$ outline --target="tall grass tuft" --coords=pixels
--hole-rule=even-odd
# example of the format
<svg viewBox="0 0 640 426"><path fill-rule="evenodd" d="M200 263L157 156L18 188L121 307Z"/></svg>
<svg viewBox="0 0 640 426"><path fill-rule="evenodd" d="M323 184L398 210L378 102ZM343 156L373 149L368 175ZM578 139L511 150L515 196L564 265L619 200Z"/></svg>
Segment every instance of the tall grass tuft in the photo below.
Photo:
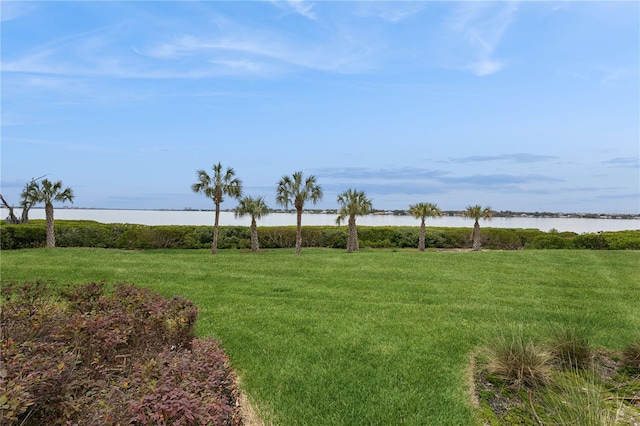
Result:
<svg viewBox="0 0 640 426"><path fill-rule="evenodd" d="M622 357L624 364L628 367L638 370L640 370L640 337L638 339L625 348L622 353Z"/></svg>
<svg viewBox="0 0 640 426"><path fill-rule="evenodd" d="M603 395L605 391L598 383L597 375L592 369L574 370L554 376L554 385L545 396L548 415L553 419L553 424L562 425L601 426L612 426L618 424L618 415L621 404L609 406Z"/></svg>
<svg viewBox="0 0 640 426"><path fill-rule="evenodd" d="M488 343L483 351L487 361L486 370L515 389L523 387L534 388L547 384L550 378L552 357L547 350L525 335L522 329L507 334L502 333L493 340Z"/></svg>
<svg viewBox="0 0 640 426"><path fill-rule="evenodd" d="M592 353L591 344L588 332L582 328L571 326L567 326L562 328L555 328L552 332L549 344L549 351L555 362L562 368L570 370L581 370L590 366L592 361Z"/></svg>

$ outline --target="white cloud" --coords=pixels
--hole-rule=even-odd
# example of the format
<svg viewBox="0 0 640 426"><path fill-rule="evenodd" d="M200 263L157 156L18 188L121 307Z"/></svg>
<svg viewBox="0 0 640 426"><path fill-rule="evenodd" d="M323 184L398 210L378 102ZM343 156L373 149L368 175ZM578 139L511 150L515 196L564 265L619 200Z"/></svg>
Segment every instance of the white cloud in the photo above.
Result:
<svg viewBox="0 0 640 426"><path fill-rule="evenodd" d="M426 7L427 3L425 2L362 2L357 4L357 9L356 14L363 16L374 16L394 24L398 23L417 13L421 12Z"/></svg>
<svg viewBox="0 0 640 426"><path fill-rule="evenodd" d="M309 3L303 0L287 0L287 4L297 13L310 19L315 20L316 16L312 9L313 9L314 3Z"/></svg>
<svg viewBox="0 0 640 426"><path fill-rule="evenodd" d="M314 3L303 0L270 0L270 3L281 9L291 10L295 13L305 17L311 20L316 20L317 16L313 9Z"/></svg>
<svg viewBox="0 0 640 426"><path fill-rule="evenodd" d="M485 76L498 72L504 68L504 61L495 58L495 51L500 44L508 28L512 25L518 11L518 3L509 1L496 3L477 2L463 3L459 6L449 22L450 30L462 36L462 44L467 47L461 50L466 51L467 63L462 67L472 71L479 76Z"/></svg>
<svg viewBox="0 0 640 426"><path fill-rule="evenodd" d="M494 60L488 58L484 58L478 62L470 64L468 68L472 70L476 75L481 77L493 74L499 71L503 68L503 62Z"/></svg>

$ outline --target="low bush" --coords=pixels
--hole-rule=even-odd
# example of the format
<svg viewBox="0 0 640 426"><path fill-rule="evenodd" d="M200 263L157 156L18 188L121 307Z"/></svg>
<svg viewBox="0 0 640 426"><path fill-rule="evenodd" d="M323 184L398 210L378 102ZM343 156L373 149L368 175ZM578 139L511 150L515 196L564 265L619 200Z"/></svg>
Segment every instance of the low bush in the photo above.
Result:
<svg viewBox="0 0 640 426"><path fill-rule="evenodd" d="M227 358L216 341L195 339L193 332L198 310L191 302L180 297L166 299L150 291L119 283L111 293L106 292L104 283L90 283L76 288L56 289L41 282L21 284L2 283L2 299L0 342L2 369L0 376L0 425L55 425L72 424L95 425L135 424L144 425L171 424L239 424L235 379Z"/></svg>
<svg viewBox="0 0 640 426"><path fill-rule="evenodd" d="M635 231L604 232L603 234L608 248L612 250L640 250L640 229Z"/></svg>
<svg viewBox="0 0 640 426"><path fill-rule="evenodd" d="M570 249L574 248L574 244L572 239L566 238L561 236L557 234L549 234L547 235L540 235L534 238L530 245L531 248L538 249Z"/></svg>
<svg viewBox="0 0 640 426"><path fill-rule="evenodd" d="M608 244L606 239L603 234L581 234L573 238L573 242L576 248L581 249L594 249L598 250L603 249L609 249Z"/></svg>

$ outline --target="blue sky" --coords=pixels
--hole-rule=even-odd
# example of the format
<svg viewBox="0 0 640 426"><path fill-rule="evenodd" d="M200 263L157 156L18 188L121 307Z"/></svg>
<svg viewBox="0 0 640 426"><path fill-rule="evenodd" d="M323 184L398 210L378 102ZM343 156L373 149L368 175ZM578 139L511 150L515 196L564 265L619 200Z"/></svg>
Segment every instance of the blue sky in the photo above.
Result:
<svg viewBox="0 0 640 426"><path fill-rule="evenodd" d="M198 169L208 169L218 162L235 169L247 195L262 196L275 208L275 185L281 176L299 170L317 177L325 192L320 208L335 208L337 194L349 188L364 190L378 209L404 209L415 202L435 202L444 210L460 210L471 204L489 205L496 210L619 213L640 213L640 77L640 2L334 2L330 1L162 2L57 2L1 1L1 190L6 199L15 204L26 180L44 175L74 188L77 207L166 209L212 208L211 200L190 191ZM235 201L227 201L222 207L235 208Z"/></svg>

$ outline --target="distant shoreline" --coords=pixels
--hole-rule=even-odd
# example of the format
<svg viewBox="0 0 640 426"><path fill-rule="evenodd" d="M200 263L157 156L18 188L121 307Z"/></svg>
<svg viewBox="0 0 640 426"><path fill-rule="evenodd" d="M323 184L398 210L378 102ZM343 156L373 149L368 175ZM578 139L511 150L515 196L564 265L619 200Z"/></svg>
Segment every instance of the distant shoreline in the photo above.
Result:
<svg viewBox="0 0 640 426"><path fill-rule="evenodd" d="M577 219L581 218L596 219L620 219L629 220L640 219L640 213L636 214L628 213L581 213L573 212L569 213L561 212L524 212L502 211L493 211L493 217L514 218L520 217L525 218L566 218ZM72 210L133 211L155 211L178 212L214 212L214 209L197 209L193 208L173 209L166 208L162 209L119 208L84 207L62 206L57 209ZM374 210L371 214L378 215L401 216L410 216L408 210ZM304 212L311 214L324 214L337 215L337 209L305 209ZM444 217L454 217L463 216L463 211L453 210L442 211ZM269 213L294 213L292 209L287 210L281 209L270 209ZM235 209L222 209L221 212L229 212L233 213ZM44 207L33 207L32 210L37 209L44 209Z"/></svg>

